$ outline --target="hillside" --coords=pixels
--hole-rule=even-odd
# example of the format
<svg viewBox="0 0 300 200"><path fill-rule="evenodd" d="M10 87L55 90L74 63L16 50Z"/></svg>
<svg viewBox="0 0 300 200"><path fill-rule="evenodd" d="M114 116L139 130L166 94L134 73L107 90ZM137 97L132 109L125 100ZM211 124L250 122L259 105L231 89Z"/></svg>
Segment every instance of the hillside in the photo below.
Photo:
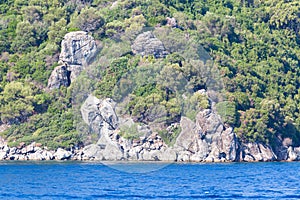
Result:
<svg viewBox="0 0 300 200"><path fill-rule="evenodd" d="M67 33L75 31L84 31L93 37L98 47L121 35L129 37L128 41L135 41L129 38L144 28L167 27L173 30L173 38L181 38L186 35L202 46L212 59L218 71L223 87L219 90L226 98L226 112L219 111L224 123L233 127L240 142L260 142L276 148L282 145L300 146L300 92L299 88L300 58L300 3L296 1L271 0L263 1L213 0L201 1L183 0L121 1L99 0L79 1L51 0L47 1L33 0L28 1L18 0L10 0L0 2L0 126L6 129L0 133L13 146L23 142L28 144L34 141L53 149L60 147L69 148L83 144L82 136L76 125L76 114L72 108L74 84L48 89L48 80L53 70L59 65L59 56L62 49L61 42ZM200 77L185 63L182 56L172 52L167 56L142 57L120 47L122 53L118 57L114 56L105 62L98 61L93 64L100 78L93 83L93 94L100 98L112 97L113 86L117 85L123 75L139 66L155 69L159 66L166 67L166 72L179 70L183 73L194 91L208 88L205 77ZM181 112L176 101L176 94L166 90L168 85L162 86L147 84L132 92L133 99L127 111L137 122L148 123L152 117L147 109L151 107L149 99L156 98L159 102L163 101L167 113L166 126L178 121ZM200 95L192 98L198 105L197 109L204 109L208 107L208 100Z"/></svg>

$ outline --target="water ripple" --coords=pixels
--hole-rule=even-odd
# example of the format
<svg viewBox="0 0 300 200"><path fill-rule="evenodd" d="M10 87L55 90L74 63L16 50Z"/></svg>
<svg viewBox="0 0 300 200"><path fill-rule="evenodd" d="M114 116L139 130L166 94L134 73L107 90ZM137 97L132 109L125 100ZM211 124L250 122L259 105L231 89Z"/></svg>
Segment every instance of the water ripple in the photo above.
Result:
<svg viewBox="0 0 300 200"><path fill-rule="evenodd" d="M32 163L28 162L20 163L7 162L9 163L0 162L0 199L200 199L204 198L209 199L300 199L299 176L300 163L251 163L245 164L241 163L223 164L172 164L160 170L142 174L135 174L118 171L107 166L97 163L59 163L55 162L47 163ZM141 168L144 165L138 164L138 166L132 166Z"/></svg>

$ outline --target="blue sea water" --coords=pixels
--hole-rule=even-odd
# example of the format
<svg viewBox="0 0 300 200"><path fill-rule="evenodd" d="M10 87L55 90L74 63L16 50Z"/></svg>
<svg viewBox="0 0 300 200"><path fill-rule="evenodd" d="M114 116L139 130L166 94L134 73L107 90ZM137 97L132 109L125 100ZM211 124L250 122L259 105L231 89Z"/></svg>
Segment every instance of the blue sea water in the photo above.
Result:
<svg viewBox="0 0 300 200"><path fill-rule="evenodd" d="M110 166L99 163L59 162L0 162L0 199L189 199L193 198L198 199L204 198L211 199L300 199L300 163L276 163L246 163L202 164L178 164L174 163L169 165L156 163L110 163ZM128 173L125 171L136 172L134 173Z"/></svg>

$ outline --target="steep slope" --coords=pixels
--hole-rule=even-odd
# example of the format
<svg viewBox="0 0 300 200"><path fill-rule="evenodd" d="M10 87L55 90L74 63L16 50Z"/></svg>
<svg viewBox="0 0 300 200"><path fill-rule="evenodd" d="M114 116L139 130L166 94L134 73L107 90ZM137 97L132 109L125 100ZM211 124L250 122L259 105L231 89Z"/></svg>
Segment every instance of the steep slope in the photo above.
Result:
<svg viewBox="0 0 300 200"><path fill-rule="evenodd" d="M300 53L299 46L299 2L278 0L261 2L232 0L220 1L135 1L36 1L11 1L0 2L0 126L6 129L1 131L0 135L9 142L10 146L17 146L22 142L28 144L36 142L53 149L60 147L68 149L85 145L81 135L76 126L76 115L72 109L74 87L69 85L81 70L70 61L65 65L59 62L62 49L61 44L66 34L75 31L84 31L89 33L85 37L93 37L95 41L90 50L94 52L93 45L102 48L102 44L123 35L131 42L143 28L166 27L174 30L172 38L194 38L212 58L224 85L223 93L226 98L226 112L219 108L219 113L225 125L233 127L240 145L241 157L251 160L265 160L255 157L246 155L261 154L271 146L278 159L288 159L288 155L294 155L294 147L300 146L299 119L299 57ZM173 71L176 75L176 69L181 68L185 74L195 78L187 80L193 84L193 90L207 89L207 83L203 77L193 76L194 71L185 65L182 55L177 55L172 52L162 52L157 56L140 59L135 53L142 52L139 47L134 51L111 43L114 50L113 59L108 58L95 65L96 71L88 74L102 78L97 82L92 82L94 93L98 98L111 97L112 90L124 74L138 66L145 65L154 69L159 61L164 62L166 72ZM153 117L150 109L140 109L144 107L151 107L148 99L155 98L159 100L165 97L160 88L148 85L134 92L133 105L129 111L135 120L146 122ZM177 104L171 94L167 102L170 123L179 123ZM164 44L166 49L177 49L178 39L174 39L170 44ZM203 109L208 108L204 98L195 97ZM52 80L47 87L49 76ZM292 156L294 161L300 156ZM86 89L75 87L78 91ZM113 51L107 47L106 52Z"/></svg>

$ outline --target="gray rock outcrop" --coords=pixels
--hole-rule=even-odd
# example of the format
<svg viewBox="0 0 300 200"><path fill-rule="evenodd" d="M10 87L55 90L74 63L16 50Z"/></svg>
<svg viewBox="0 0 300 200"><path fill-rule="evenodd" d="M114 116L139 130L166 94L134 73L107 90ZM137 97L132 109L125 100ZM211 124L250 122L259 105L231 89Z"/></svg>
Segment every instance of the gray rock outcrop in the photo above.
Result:
<svg viewBox="0 0 300 200"><path fill-rule="evenodd" d="M66 34L63 39L61 45L62 49L59 58L61 62L66 63L71 66L72 65L83 66L83 65L88 63L93 57L97 51L96 43L95 42L93 37L87 34L89 33L82 31L74 31L76 32L71 32Z"/></svg>
<svg viewBox="0 0 300 200"><path fill-rule="evenodd" d="M5 143L1 143L0 141L0 160L51 160L55 159L53 155L54 151L49 151L40 147L40 144L34 142L28 145L27 146L22 143L17 147L11 147L11 148Z"/></svg>
<svg viewBox="0 0 300 200"><path fill-rule="evenodd" d="M80 159L85 160L103 160L103 156L101 152L102 150L101 146L96 144L91 144L85 147L84 148L82 152L82 158Z"/></svg>
<svg viewBox="0 0 300 200"><path fill-rule="evenodd" d="M231 127L226 129L222 123L220 117L210 109L206 109L199 112L196 118L196 123L187 118L182 118L180 124L182 130L176 141L174 147L178 152L178 161L210 162L231 161L236 161L236 154L238 146L236 137Z"/></svg>
<svg viewBox="0 0 300 200"><path fill-rule="evenodd" d="M131 47L134 54L137 54L143 56L147 56L152 55L156 58L160 58L165 57L168 53L165 48L162 42L157 38L155 36L151 31L149 31L139 34L133 43Z"/></svg>
<svg viewBox="0 0 300 200"><path fill-rule="evenodd" d="M137 130L139 133L139 139L132 140L121 137L119 127L119 120L115 112L115 103L110 99L101 100L91 95L90 95L81 107L81 111L83 119L91 128L98 127L97 131L99 132L99 139L96 144L92 144L87 146L83 149L81 158L84 160L136 160L153 161L157 160L166 161L177 161L177 154L175 150L167 148L167 146L162 139L157 133L152 133L151 129L146 125L137 125ZM133 126L136 124L131 120L121 119L124 126Z"/></svg>
<svg viewBox="0 0 300 200"><path fill-rule="evenodd" d="M175 161L177 157L176 151L166 148L166 144L163 142L161 137L156 133L152 133L148 126L136 126L141 135L140 139L130 140L123 138L118 134L119 132L118 128L119 120L115 112L115 103L110 99L101 100L91 95L90 95L81 107L81 111L83 119L90 127L90 128L99 133L99 139L96 144L92 144L87 146L83 149L81 158L84 160L139 160L152 161L156 160L171 161ZM123 123L130 126L135 123L131 120L127 120L123 119Z"/></svg>
<svg viewBox="0 0 300 200"><path fill-rule="evenodd" d="M81 108L81 112L83 120L93 131L97 131L99 139L92 144L88 145L81 149L75 148L68 150L59 148L55 151L42 148L41 144L35 143L27 145L21 143L16 147L9 147L4 140L0 137L0 160L87 160L108 161L125 160L136 161L201 162L230 162L234 161L249 162L262 162L279 160L277 156L273 151L271 146L257 142L252 142L239 144L232 127L224 126L218 114L211 109L200 110L194 121L186 117L181 118L180 124L175 123L168 127L179 127L180 125L181 130L173 146L166 144L161 136L149 126L144 124L137 124L130 118L119 119L115 113L116 105L111 99L98 99L90 94ZM286 155L284 160L291 161L300 161L300 147L293 147L289 144L282 149ZM137 132L133 140L124 138L119 126L121 122L128 126L135 126L138 133Z"/></svg>
<svg viewBox="0 0 300 200"><path fill-rule="evenodd" d="M225 153L224 155L226 160L228 160L235 161L237 156L237 151L238 145L237 138L234 132L232 127L227 127L221 134L220 147L221 151Z"/></svg>
<svg viewBox="0 0 300 200"><path fill-rule="evenodd" d="M123 159L123 152L119 144L113 141L110 137L114 134L114 130L118 127L118 118L115 112L115 104L111 99L107 99L101 100L95 97L96 96L89 95L85 101L81 108L81 112L83 120L89 127L89 129L98 135L99 139L96 144L92 144L87 146L83 149L83 155L82 155L84 159L103 160L119 160Z"/></svg>
<svg viewBox="0 0 300 200"><path fill-rule="evenodd" d="M48 80L48 89L56 89L62 86L69 86L92 59L96 56L97 50L96 42L92 36L88 35L88 33L83 31L77 31L71 32L66 34L61 44L61 52L59 58L59 62L61 65L55 68L51 74Z"/></svg>
<svg viewBox="0 0 300 200"><path fill-rule="evenodd" d="M71 158L72 154L72 152L65 150L61 148L58 148L56 152L54 154L55 159L58 160L67 160L67 159Z"/></svg>
<svg viewBox="0 0 300 200"><path fill-rule="evenodd" d="M118 118L115 112L114 103L111 99L107 98L108 99L101 100L90 94L81 107L81 112L82 118L86 124L88 124L91 131L98 134L100 137L101 131L101 130L105 132L104 128L106 123L108 126L107 130L113 130L117 128L118 124Z"/></svg>
<svg viewBox="0 0 300 200"><path fill-rule="evenodd" d="M264 161L264 162L268 161L272 161L277 160L277 157L270 146L261 143L253 142L249 142L251 143L242 144L240 148L241 153L240 160L240 161L253 162Z"/></svg>
<svg viewBox="0 0 300 200"><path fill-rule="evenodd" d="M124 159L124 153L122 149L118 143L116 143L110 139L108 134L110 134L111 130L108 129L108 125L107 127L104 127L103 135L101 135L101 136L97 143L101 148L100 154L101 152L103 159L101 160L120 160Z"/></svg>
<svg viewBox="0 0 300 200"><path fill-rule="evenodd" d="M83 159L106 160L133 160L156 161L183 161L208 162L235 161L238 147L237 140L232 128L225 128L219 116L213 110L209 109L203 110L199 112L195 122L183 116L180 122L181 132L177 138L174 146L168 146L159 135L158 133L152 131L147 125L137 126L138 134L139 139L128 140L119 135L119 120L115 112L115 103L109 99L100 100L95 97L90 95L86 100L81 109L83 120L90 126L102 129L98 130L100 138L96 144L89 145L83 150ZM134 121L121 119L129 126L134 126Z"/></svg>
<svg viewBox="0 0 300 200"><path fill-rule="evenodd" d="M287 150L287 161L299 161L300 159L300 147L294 147L290 146Z"/></svg>

